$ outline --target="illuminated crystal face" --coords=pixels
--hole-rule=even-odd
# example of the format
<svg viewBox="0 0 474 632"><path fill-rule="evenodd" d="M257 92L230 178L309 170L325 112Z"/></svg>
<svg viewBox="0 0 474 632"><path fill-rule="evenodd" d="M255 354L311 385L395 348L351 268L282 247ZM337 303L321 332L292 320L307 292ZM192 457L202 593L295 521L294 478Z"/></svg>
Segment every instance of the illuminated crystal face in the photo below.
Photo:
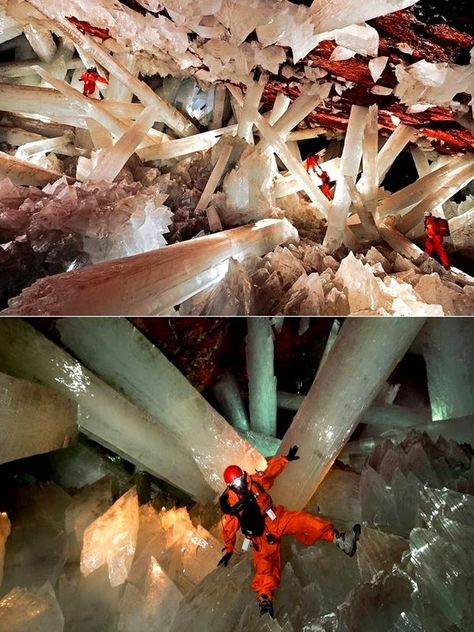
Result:
<svg viewBox="0 0 474 632"><path fill-rule="evenodd" d="M86 576L107 563L110 583L112 587L121 585L126 581L132 564L137 542L139 516L137 494L136 489L133 488L123 496L104 514L92 523L84 532L83 547L81 555L81 572Z"/></svg>

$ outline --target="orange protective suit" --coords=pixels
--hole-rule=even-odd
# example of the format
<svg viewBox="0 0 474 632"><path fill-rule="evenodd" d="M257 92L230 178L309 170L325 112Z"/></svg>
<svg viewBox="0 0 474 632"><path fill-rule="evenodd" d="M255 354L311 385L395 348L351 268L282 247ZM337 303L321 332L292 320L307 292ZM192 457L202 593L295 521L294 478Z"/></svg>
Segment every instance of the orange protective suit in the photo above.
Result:
<svg viewBox="0 0 474 632"><path fill-rule="evenodd" d="M276 477L281 473L288 462L287 458L283 456L270 459L266 470L247 477L248 488L254 495L263 515L271 508L276 516L273 520L265 514L265 529L263 535L250 537L253 545L253 558L255 573L251 586L257 594L257 600L262 595L267 595L270 600L279 584L281 577L281 547L280 540L283 535L291 535L304 544L309 545L313 544L318 540L334 541L334 529L333 524L321 518L303 511L291 511L279 505L274 506L271 497L266 491L271 488ZM237 516L224 513L223 520L223 530L226 552L233 552L236 539L236 535L240 525ZM233 489L227 488L228 500L231 505L235 504L239 499L238 495Z"/></svg>
<svg viewBox="0 0 474 632"><path fill-rule="evenodd" d="M79 80L84 82L83 89L83 95L89 96L95 93L96 87L96 81L108 84L108 80L104 77L100 75L97 71L92 71L88 70L83 72Z"/></svg>
<svg viewBox="0 0 474 632"><path fill-rule="evenodd" d="M433 256L433 252L437 254L441 263L445 268L449 268L449 261L447 253L443 244L443 237L449 235L449 229L446 220L428 214L424 221L426 239L425 246L425 253L430 256Z"/></svg>

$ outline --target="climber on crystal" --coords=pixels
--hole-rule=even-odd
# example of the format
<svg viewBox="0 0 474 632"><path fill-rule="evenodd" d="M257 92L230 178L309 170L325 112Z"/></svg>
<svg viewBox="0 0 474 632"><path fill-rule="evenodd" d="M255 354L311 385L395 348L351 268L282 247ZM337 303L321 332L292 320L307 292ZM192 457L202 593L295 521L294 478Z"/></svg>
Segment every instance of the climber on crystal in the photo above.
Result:
<svg viewBox="0 0 474 632"><path fill-rule="evenodd" d="M322 182L320 188L322 192L328 200L332 200L333 196L330 187L330 178L327 172L320 167L319 163L319 159L317 155L309 155L306 160L305 163L307 174L311 170L318 175Z"/></svg>
<svg viewBox="0 0 474 632"><path fill-rule="evenodd" d="M96 67L92 67L84 71L81 76L79 80L84 82L83 89L83 95L88 96L93 95L96 89L96 82L100 82L108 84L108 80L104 77L99 74Z"/></svg>
<svg viewBox="0 0 474 632"><path fill-rule="evenodd" d="M425 253L430 256L433 256L433 251L438 256L441 263L445 269L449 270L450 268L448 256L443 243L443 239L445 236L449 236L449 225L446 219L434 216L430 213L426 213L424 219L424 226L426 239L425 244Z"/></svg>
<svg viewBox="0 0 474 632"><path fill-rule="evenodd" d="M267 492L272 486L275 479L283 470L288 462L299 459L297 446L292 446L286 456L271 458L265 471L250 475L236 465L229 465L224 472L224 479L228 487L220 497L220 503L223 514L223 531L226 553L217 564L226 566L233 554L238 528L246 537L242 549L247 550L251 541L253 548L254 576L251 586L256 593L261 615L268 612L273 618L273 594L279 585L281 577L281 566L280 543L282 535L291 535L304 544L309 545L313 544L318 540L324 540L333 543L351 557L355 554L361 529L357 523L349 534L337 532L332 523L304 511L291 511L279 505L274 505L271 497Z"/></svg>

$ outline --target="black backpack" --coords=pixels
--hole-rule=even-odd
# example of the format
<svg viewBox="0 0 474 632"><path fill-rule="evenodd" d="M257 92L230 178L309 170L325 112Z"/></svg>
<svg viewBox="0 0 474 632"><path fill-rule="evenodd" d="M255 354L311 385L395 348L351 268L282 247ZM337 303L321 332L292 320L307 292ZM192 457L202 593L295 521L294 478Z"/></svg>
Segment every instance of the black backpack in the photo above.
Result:
<svg viewBox="0 0 474 632"><path fill-rule="evenodd" d="M243 497L233 505L230 505L227 490L219 498L221 509L223 513L233 515L238 518L240 527L244 535L249 536L262 536L265 527L264 518L253 493L249 490L245 491Z"/></svg>

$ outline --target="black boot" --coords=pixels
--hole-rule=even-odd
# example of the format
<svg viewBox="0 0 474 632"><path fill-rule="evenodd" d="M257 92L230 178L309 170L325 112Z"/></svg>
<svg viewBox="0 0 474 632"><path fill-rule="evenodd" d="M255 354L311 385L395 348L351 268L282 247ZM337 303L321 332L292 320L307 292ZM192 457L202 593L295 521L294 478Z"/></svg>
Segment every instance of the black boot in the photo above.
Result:
<svg viewBox="0 0 474 632"><path fill-rule="evenodd" d="M334 539L333 541L343 552L352 557L356 553L357 547L357 542L360 536L361 532L361 524L355 524L351 532L347 533L335 531Z"/></svg>
<svg viewBox="0 0 474 632"><path fill-rule="evenodd" d="M263 594L259 596L259 602L260 614L261 616L267 613L273 618L274 618L273 606L273 603L270 598L265 594Z"/></svg>

